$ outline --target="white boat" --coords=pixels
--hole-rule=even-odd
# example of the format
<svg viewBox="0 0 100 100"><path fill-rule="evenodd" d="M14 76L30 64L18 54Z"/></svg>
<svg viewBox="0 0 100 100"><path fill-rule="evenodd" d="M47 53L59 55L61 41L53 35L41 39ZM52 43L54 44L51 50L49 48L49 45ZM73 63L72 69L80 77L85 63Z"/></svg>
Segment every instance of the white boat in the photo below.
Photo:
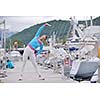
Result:
<svg viewBox="0 0 100 100"><path fill-rule="evenodd" d="M95 36L97 35L95 34L100 34L100 31L99 26L90 26L84 29L84 31L81 31L78 26L74 23L73 24L73 29L74 27L73 31L74 29L73 34L72 41L67 42L67 44L66 44L68 48L73 47L77 48L78 46L79 50L76 52L69 52L72 57L74 53L74 57L71 70L70 71L70 77L74 79L75 80L79 81L83 80L87 80L91 81L92 80L94 76L98 77L98 71L97 73L98 68L100 65L100 59L98 58L97 57L97 51L99 42L99 38ZM75 41L77 36L78 41L73 42L74 39ZM77 30L78 35L78 37L75 33ZM97 81L98 78L95 78L94 81ZM75 59L76 55L78 55L77 60L76 57ZM96 72L96 76L95 74Z"/></svg>
<svg viewBox="0 0 100 100"><path fill-rule="evenodd" d="M70 77L74 79L74 80L81 81L86 80L91 81L92 78L94 74L100 65L100 59L96 58L95 57L93 61L93 59L91 60L92 59L86 60L87 59L81 60L77 60L73 61L72 68L70 72ZM97 81L96 79L95 81Z"/></svg>
<svg viewBox="0 0 100 100"><path fill-rule="evenodd" d="M20 53L18 52L20 51L12 51L8 53L7 52L6 57L9 57L7 58L13 61L17 61L22 60L22 57Z"/></svg>

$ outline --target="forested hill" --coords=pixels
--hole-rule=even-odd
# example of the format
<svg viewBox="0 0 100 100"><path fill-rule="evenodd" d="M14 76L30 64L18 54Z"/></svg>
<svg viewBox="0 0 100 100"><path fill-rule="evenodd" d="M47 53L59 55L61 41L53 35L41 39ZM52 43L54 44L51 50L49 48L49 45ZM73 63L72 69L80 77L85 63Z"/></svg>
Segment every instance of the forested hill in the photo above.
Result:
<svg viewBox="0 0 100 100"><path fill-rule="evenodd" d="M41 35L44 34L48 35L49 36L53 34L54 31L57 35L57 37L62 38L66 35L67 35L67 32L70 26L70 22L68 21L60 20L56 21L58 20L55 20L47 22L52 25L51 27L47 27L42 31ZM22 42L26 44L32 39L41 25L45 23L42 23L40 24L35 25L23 30L24 31L19 32L11 37L9 38L13 41L17 40Z"/></svg>

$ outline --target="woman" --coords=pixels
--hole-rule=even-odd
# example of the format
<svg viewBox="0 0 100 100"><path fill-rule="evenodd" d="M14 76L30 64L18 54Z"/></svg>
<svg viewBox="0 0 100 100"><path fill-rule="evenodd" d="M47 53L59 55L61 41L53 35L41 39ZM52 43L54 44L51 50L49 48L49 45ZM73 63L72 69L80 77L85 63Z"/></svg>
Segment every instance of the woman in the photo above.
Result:
<svg viewBox="0 0 100 100"><path fill-rule="evenodd" d="M46 23L40 27L35 36L29 43L25 49L24 51L23 58L23 64L21 72L20 79L18 80L22 80L23 78L23 73L26 62L29 56L31 63L32 61L32 63L39 78L39 79L44 80L45 80L41 75L38 69L38 66L36 62L36 56L42 52L43 48L43 42L47 40L47 36L46 35L42 35L40 38L40 34L45 27L48 26L52 26L50 24ZM36 49L39 47L40 48L37 52Z"/></svg>

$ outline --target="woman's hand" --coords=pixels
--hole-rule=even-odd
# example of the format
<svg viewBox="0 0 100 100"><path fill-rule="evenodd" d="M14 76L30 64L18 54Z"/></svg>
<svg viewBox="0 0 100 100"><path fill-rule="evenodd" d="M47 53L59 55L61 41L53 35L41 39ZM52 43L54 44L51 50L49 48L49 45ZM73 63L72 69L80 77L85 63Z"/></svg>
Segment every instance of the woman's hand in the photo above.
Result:
<svg viewBox="0 0 100 100"><path fill-rule="evenodd" d="M45 22L45 26L52 26L50 24L46 23Z"/></svg>

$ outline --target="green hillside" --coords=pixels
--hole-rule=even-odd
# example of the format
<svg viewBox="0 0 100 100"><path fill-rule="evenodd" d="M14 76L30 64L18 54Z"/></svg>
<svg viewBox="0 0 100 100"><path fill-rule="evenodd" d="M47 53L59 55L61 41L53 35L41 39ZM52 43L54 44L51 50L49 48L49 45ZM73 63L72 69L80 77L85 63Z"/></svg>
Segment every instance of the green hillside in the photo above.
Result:
<svg viewBox="0 0 100 100"><path fill-rule="evenodd" d="M51 27L47 27L42 31L41 35L44 34L48 35L50 37L53 33L54 31L57 35L57 39L59 36L60 39L64 38L67 34L67 32L70 26L70 22L68 21L60 20L56 21L58 20L55 20L47 22L52 25ZM34 36L41 25L45 23L42 23L40 24L35 25L23 30L24 31L19 32L8 39L8 42L7 42L9 45L9 39L13 42L12 43L15 41L19 41L22 45L24 43L26 46L27 44Z"/></svg>

